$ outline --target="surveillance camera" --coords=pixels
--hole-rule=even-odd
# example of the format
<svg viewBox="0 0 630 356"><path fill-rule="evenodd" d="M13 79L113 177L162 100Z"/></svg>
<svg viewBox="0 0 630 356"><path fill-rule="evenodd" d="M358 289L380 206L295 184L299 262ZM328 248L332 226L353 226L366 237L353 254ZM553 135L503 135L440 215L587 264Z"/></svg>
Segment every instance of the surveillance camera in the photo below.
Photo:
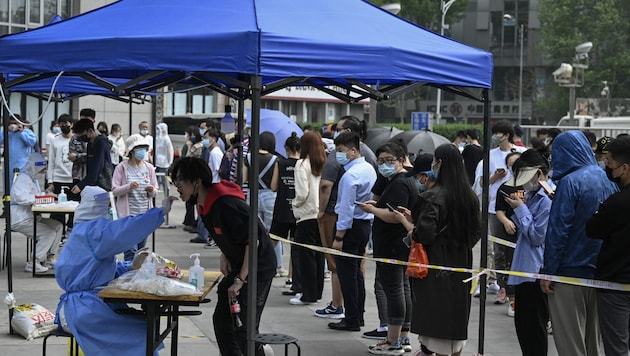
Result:
<svg viewBox="0 0 630 356"><path fill-rule="evenodd" d="M389 3L391 4L386 4L381 6L381 8L395 15L397 15L401 10L401 4L399 3Z"/></svg>
<svg viewBox="0 0 630 356"><path fill-rule="evenodd" d="M575 47L575 51L579 54L585 54L589 53L593 46L593 43L591 42L587 42L580 44Z"/></svg>
<svg viewBox="0 0 630 356"><path fill-rule="evenodd" d="M508 15L507 13L503 15L503 18L506 20L512 20L513 17L509 14Z"/></svg>
<svg viewBox="0 0 630 356"><path fill-rule="evenodd" d="M556 80L561 79L570 79L572 75L573 68L570 64L564 63L562 63L559 68L555 70L552 74Z"/></svg>

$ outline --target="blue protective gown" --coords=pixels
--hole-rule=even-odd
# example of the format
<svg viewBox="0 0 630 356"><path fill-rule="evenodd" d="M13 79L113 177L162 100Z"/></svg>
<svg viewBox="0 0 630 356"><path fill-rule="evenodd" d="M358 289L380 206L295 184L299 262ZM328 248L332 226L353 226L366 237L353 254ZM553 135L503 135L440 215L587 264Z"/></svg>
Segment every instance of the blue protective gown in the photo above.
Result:
<svg viewBox="0 0 630 356"><path fill-rule="evenodd" d="M107 304L97 294L100 289L117 276L120 272L124 272L125 268L116 262L115 256L134 246L161 225L165 221L162 209L154 208L141 215L127 217L112 221L103 218L75 224L70 237L65 245L55 266L55 274L58 285L66 292L60 297L56 321L59 325L59 310L63 306L67 324L86 355L144 355L146 351L146 318L130 315L117 314L114 310L126 307L119 304Z"/></svg>

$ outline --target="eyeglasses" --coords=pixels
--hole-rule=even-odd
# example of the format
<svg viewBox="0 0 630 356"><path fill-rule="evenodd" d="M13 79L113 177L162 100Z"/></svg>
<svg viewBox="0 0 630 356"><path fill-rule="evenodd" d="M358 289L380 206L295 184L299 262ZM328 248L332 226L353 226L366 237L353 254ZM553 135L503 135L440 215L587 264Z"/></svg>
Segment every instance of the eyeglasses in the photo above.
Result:
<svg viewBox="0 0 630 356"><path fill-rule="evenodd" d="M389 164L395 164L398 160L395 158L388 158L384 159L378 159L377 162L379 165L382 164L386 163Z"/></svg>

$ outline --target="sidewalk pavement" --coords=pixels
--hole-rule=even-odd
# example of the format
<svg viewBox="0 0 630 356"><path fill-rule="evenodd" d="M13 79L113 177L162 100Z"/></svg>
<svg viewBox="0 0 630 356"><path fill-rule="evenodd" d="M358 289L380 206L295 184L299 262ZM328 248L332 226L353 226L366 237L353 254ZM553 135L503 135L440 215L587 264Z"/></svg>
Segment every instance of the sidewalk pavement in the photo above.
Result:
<svg viewBox="0 0 630 356"><path fill-rule="evenodd" d="M368 354L367 346L376 342L361 337L362 332L369 331L377 327L379 322L373 290L375 263L368 261L366 277L366 302L365 325L360 332L335 331L326 327L330 320L314 317L314 311L325 306L331 298L330 282L326 282L323 300L318 305L296 306L288 304L289 297L283 295L285 278L275 278L263 315L260 329L261 333L279 333L288 334L298 338L303 355L310 356L339 354L351 356ZM193 244L188 241L195 236L180 229L185 209L182 201L176 201L169 217L170 225L178 227L170 229L159 228L155 234L155 252L174 261L183 269L188 269L194 261L189 259L190 253L201 252L201 265L207 270L218 270L220 252L217 248L208 249L202 244ZM18 304L37 303L54 312L61 292L54 278L43 278L33 279L29 273L24 272L26 249L26 242L23 235L13 233L13 290ZM178 348L181 355L219 355L212 323L212 316L216 302L216 292L210 291L211 302L200 306L203 315L180 317ZM485 338L484 355L519 355L520 349L514 329L513 318L507 316L507 304L494 305L492 294L486 303ZM27 341L19 335L9 335L8 308L0 308L0 348L6 356L28 356L41 354L43 338ZM469 327L469 339L462 355L474 355L478 349L479 307L480 299L473 298ZM50 337L48 341L48 355L67 355L66 339ZM7 289L7 269L0 270L0 289L3 299ZM557 355L552 336L549 336L549 356ZM159 354L170 355L170 335L165 342L166 348ZM289 248L285 244L284 265L288 270ZM415 351L420 347L416 336L412 334L410 338ZM283 355L283 347L273 346L276 355ZM479 261L479 245L475 249L475 261ZM151 236L146 245L152 246Z"/></svg>

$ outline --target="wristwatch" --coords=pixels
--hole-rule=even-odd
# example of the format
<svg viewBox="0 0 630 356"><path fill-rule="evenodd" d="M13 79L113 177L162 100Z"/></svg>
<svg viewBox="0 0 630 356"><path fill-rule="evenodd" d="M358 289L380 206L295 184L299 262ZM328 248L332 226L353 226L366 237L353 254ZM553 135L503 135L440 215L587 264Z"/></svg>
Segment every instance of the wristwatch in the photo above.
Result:
<svg viewBox="0 0 630 356"><path fill-rule="evenodd" d="M339 241L339 242L343 241L343 237L337 236L335 235L333 239L335 241Z"/></svg>
<svg viewBox="0 0 630 356"><path fill-rule="evenodd" d="M241 285L245 284L245 280L244 282L239 276L236 276L234 279L234 284Z"/></svg>

